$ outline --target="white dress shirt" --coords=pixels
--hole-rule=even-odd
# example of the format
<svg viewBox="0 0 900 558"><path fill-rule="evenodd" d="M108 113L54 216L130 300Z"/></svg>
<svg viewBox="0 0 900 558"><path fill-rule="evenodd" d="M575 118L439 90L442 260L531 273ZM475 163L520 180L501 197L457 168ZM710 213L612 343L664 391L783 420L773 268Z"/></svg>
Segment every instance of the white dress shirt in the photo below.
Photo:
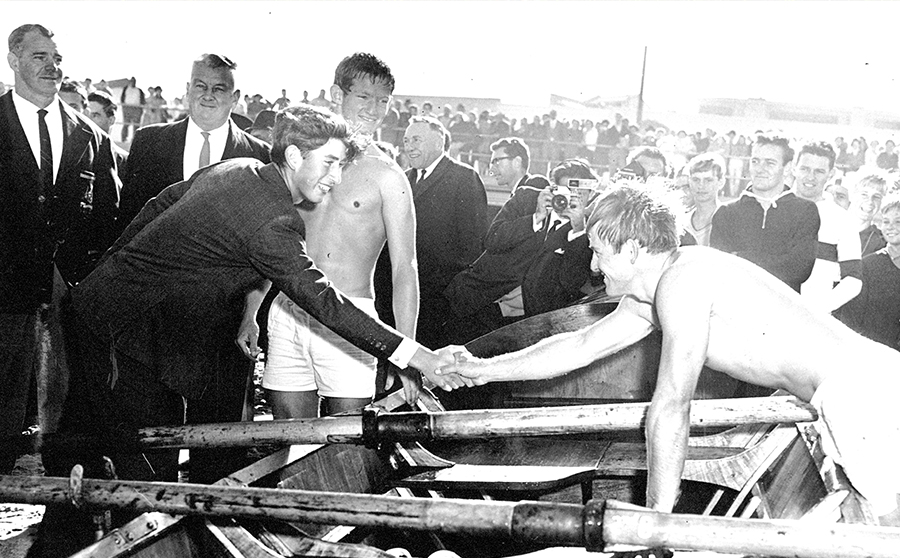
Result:
<svg viewBox="0 0 900 558"><path fill-rule="evenodd" d="M201 127L200 129L189 116L183 156L183 179L187 179L199 169L199 159L204 140ZM232 123L230 117L223 125L209 132L210 152L210 164L221 162Z"/></svg>
<svg viewBox="0 0 900 558"><path fill-rule="evenodd" d="M12 96L14 106L35 159L36 164L40 169L40 137L38 115L40 108L15 92ZM52 154L54 183L60 166L64 140L60 100L55 96L53 101L46 107L47 112L45 119L49 132Z"/></svg>

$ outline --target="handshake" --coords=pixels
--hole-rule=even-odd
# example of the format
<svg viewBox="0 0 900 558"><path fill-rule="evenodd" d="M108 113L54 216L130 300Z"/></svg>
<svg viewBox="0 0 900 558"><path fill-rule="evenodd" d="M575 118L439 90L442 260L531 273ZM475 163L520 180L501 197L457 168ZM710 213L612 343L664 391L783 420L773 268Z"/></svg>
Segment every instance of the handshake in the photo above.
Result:
<svg viewBox="0 0 900 558"><path fill-rule="evenodd" d="M475 357L463 346L451 345L436 351L420 348L410 361L410 366L420 371L427 387L433 385L447 391L464 387L471 387L484 384L489 381L484 373L488 370L484 365L487 361Z"/></svg>

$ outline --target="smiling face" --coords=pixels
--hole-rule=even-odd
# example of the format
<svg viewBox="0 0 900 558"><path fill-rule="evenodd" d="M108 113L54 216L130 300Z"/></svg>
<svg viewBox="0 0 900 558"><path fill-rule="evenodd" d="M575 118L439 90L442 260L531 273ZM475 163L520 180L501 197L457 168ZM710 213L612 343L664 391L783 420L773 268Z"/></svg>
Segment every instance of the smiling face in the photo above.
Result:
<svg viewBox="0 0 900 558"><path fill-rule="evenodd" d="M621 250L617 252L608 242L601 240L597 234L597 228L595 225L589 233L589 242L593 255L591 265L592 270L602 272L604 276L604 282L606 286L606 293L611 296L619 296L629 294L629 286L634 276L634 268L631 256L631 247L630 241L623 245Z"/></svg>
<svg viewBox="0 0 900 558"><path fill-rule="evenodd" d="M239 91L234 91L234 78L231 70L226 67L218 68L212 68L203 62L198 62L193 65L190 83L188 85L186 97L191 119L203 130L208 131L216 129L226 123L234 106L239 98Z"/></svg>
<svg viewBox="0 0 900 558"><path fill-rule="evenodd" d="M811 153L802 153L799 157L793 171L795 181L794 188L799 197L812 201L822 200L825 187L834 174L834 170L830 168L829 159L823 156L818 156Z"/></svg>
<svg viewBox="0 0 900 558"><path fill-rule="evenodd" d="M441 133L432 129L429 124L422 122L415 122L407 128L403 141L406 154L412 167L418 169L426 168L439 158L443 151L443 137Z"/></svg>
<svg viewBox="0 0 900 558"><path fill-rule="evenodd" d="M750 162L750 169L753 191L759 194L780 192L784 185L785 171L787 167L783 160L784 154L780 146L771 144L754 145Z"/></svg>
<svg viewBox="0 0 900 558"><path fill-rule="evenodd" d="M859 185L852 191L850 196L851 204L851 212L859 219L864 222L871 221L876 213L880 210L884 195L876 186L870 185Z"/></svg>
<svg viewBox="0 0 900 558"><path fill-rule="evenodd" d="M322 146L308 153L303 157L299 149L293 145L289 146L285 152L287 167L286 175L289 188L292 194L292 198L295 204L306 200L315 204L321 203L330 190L341 182L342 170L346 155L346 145L340 140L331 138Z"/></svg>
<svg viewBox="0 0 900 558"><path fill-rule="evenodd" d="M887 243L895 248L900 248L900 207L891 205L890 209L884 212L882 216L881 226L881 230Z"/></svg>
<svg viewBox="0 0 900 558"><path fill-rule="evenodd" d="M8 56L8 62L15 75L15 89L19 95L38 106L45 107L51 102L58 91L63 77L60 67L62 59L53 40L44 36L39 31L33 30L26 33L17 54L10 52Z"/></svg>
<svg viewBox="0 0 900 558"><path fill-rule="evenodd" d="M360 132L369 135L373 134L381 125L390 108L392 97L389 85L382 81L374 81L370 78L358 78L353 80L350 90L345 92L337 85L332 85L332 98L340 104L342 116L356 129Z"/></svg>

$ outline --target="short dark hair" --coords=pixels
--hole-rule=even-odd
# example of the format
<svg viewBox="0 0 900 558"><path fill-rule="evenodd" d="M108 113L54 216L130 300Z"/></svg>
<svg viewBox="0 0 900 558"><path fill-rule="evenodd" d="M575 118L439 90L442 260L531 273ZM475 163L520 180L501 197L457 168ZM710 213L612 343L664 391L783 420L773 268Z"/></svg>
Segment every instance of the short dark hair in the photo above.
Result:
<svg viewBox="0 0 900 558"><path fill-rule="evenodd" d="M558 184L561 178L572 178L592 180L598 180L598 176L592 170L588 162L582 159L569 159L560 163L550 171L549 177L552 184Z"/></svg>
<svg viewBox="0 0 900 558"><path fill-rule="evenodd" d="M451 142L451 136L449 132L440 121L433 117L427 116L414 116L409 119L409 124L420 123L428 124L429 128L433 131L441 133L443 138L443 151L446 152L449 150Z"/></svg>
<svg viewBox="0 0 900 558"><path fill-rule="evenodd" d="M639 157L645 157L661 161L664 167L668 164L664 154L658 148L651 146L641 146L631 152L628 158L628 164L634 161Z"/></svg>
<svg viewBox="0 0 900 558"><path fill-rule="evenodd" d="M347 149L346 161L350 161L357 157L362 149L356 138L343 118L323 108L309 105L301 105L286 108L276 114L271 153L271 160L279 165L285 164L285 152L290 145L296 146L304 157L310 152L323 146L331 139L337 139L343 142Z"/></svg>
<svg viewBox="0 0 900 558"><path fill-rule="evenodd" d="M833 169L835 164L836 154L833 148L828 142L818 142L808 143L802 146L797 156L798 160L805 153L820 157L825 157L828 161L829 165L829 169Z"/></svg>
<svg viewBox="0 0 900 558"><path fill-rule="evenodd" d="M366 78L370 79L374 82L384 82L392 93L395 86L395 79L389 66L373 54L358 52L343 59L338 65L335 71L334 83L340 87L342 91L349 92L354 80Z"/></svg>
<svg viewBox="0 0 900 558"><path fill-rule="evenodd" d="M8 38L8 44L9 52L17 55L20 54L23 42L26 34L32 31L36 31L48 39L52 39L54 34L51 30L39 24L23 24L12 31Z"/></svg>
<svg viewBox="0 0 900 558"><path fill-rule="evenodd" d="M588 231L596 226L596 233L600 240L607 242L618 253L627 240L635 240L651 254L667 252L679 246L681 233L676 212L665 200L663 195L640 185L623 184L618 186L594 202L594 206L585 226Z"/></svg>
<svg viewBox="0 0 900 558"><path fill-rule="evenodd" d="M785 138L777 136L767 136L759 134L756 139L755 145L761 147L767 145L773 145L779 147L782 152L783 165L786 165L792 161L794 157L794 150L790 146L789 140Z"/></svg>
<svg viewBox="0 0 900 558"><path fill-rule="evenodd" d="M237 68L237 64L225 55L213 53L204 53L199 58L194 61L194 64L203 64L212 69L226 68L234 72Z"/></svg>
<svg viewBox="0 0 900 558"><path fill-rule="evenodd" d="M100 104L103 108L105 115L110 118L114 116L117 108L117 106L110 95L104 91L93 91L88 96L88 101Z"/></svg>
<svg viewBox="0 0 900 558"><path fill-rule="evenodd" d="M81 98L84 105L86 105L88 100L86 90L82 85L75 81L70 79L66 79L61 82L59 91L61 92L78 94Z"/></svg>
<svg viewBox="0 0 900 558"><path fill-rule="evenodd" d="M507 155L511 157L520 157L522 161L522 167L527 173L530 163L530 149L521 138L513 137L506 137L498 140L489 146L492 151L500 149L504 149Z"/></svg>

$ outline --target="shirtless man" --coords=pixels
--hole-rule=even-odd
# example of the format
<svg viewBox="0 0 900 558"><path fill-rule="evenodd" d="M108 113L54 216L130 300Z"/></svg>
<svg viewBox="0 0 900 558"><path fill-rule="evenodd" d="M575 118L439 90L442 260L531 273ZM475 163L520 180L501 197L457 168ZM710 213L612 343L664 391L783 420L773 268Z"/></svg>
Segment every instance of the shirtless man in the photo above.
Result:
<svg viewBox="0 0 900 558"><path fill-rule="evenodd" d="M418 280L415 250L415 216L411 192L406 176L392 160L371 142L362 156L344 170L341 188L335 189L318 205L297 207L307 226L307 250L317 267L358 306L375 316L372 271L386 241L392 257L393 307L398 331L414 338L418 311ZM269 314L269 347L263 385L276 419L318 417L320 396L324 401L322 415L328 415L362 407L371 402L375 389L376 359L354 347L309 316L281 293L275 299ZM344 59L337 67L331 95L337 110L361 134L370 138L380 126L391 104L394 79L388 66L371 54L357 53ZM259 352L256 343L255 306L250 304L237 342L247 355L253 357ZM407 400L414 401L418 389L418 375L400 371Z"/></svg>
<svg viewBox="0 0 900 558"><path fill-rule="evenodd" d="M624 296L616 310L604 319L579 331L557 335L523 350L486 360L458 357L458 362L441 372L457 372L477 386L491 381L530 380L559 376L633 344L658 327L664 334L657 386L647 415L648 471L647 505L659 511L670 512L678 496L688 440L690 407L698 376L704 364L743 381L787 391L816 406L831 435L830 455L843 466L854 486L864 495L885 524L900 525L900 514L897 509L900 486L896 473L897 449L900 445L900 418L895 409L900 380L900 353L854 333L831 316L810 309L792 289L767 272L742 258L701 246L678 247L680 233L672 210L653 199L648 192L624 185L598 202L587 224L595 267L604 273L608 294Z"/></svg>

